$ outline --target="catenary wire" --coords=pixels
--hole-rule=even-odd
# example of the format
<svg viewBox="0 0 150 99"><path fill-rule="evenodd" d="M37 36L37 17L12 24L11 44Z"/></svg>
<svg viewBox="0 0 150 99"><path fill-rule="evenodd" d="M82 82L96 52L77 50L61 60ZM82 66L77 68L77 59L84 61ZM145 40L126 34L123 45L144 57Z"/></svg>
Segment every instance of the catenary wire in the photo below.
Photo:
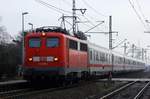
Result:
<svg viewBox="0 0 150 99"><path fill-rule="evenodd" d="M70 2L69 2L66 0L62 0L63 2L69 6L71 6Z"/></svg>
<svg viewBox="0 0 150 99"><path fill-rule="evenodd" d="M144 20L145 19L146 21L146 18L143 12L138 0L136 0L136 2L138 6L140 12Z"/></svg>
<svg viewBox="0 0 150 99"><path fill-rule="evenodd" d="M101 13L94 8L88 3L84 0L81 0L83 3L87 5L87 7L88 7L93 10L93 11L99 15L106 17L108 16Z"/></svg>
<svg viewBox="0 0 150 99"><path fill-rule="evenodd" d="M136 0L137 5L142 16L145 22L147 20L143 12L138 0ZM148 25L149 27L149 24Z"/></svg>
<svg viewBox="0 0 150 99"><path fill-rule="evenodd" d="M145 29L146 27L146 26L141 17L137 11L134 6L134 4L132 4L131 0L128 0L131 6L136 14L138 18L141 22L143 25Z"/></svg>
<svg viewBox="0 0 150 99"><path fill-rule="evenodd" d="M41 0L34 0L39 3L52 9L58 12L63 14L64 12L67 13L73 13L69 11L67 11L65 10L54 6L45 2Z"/></svg>

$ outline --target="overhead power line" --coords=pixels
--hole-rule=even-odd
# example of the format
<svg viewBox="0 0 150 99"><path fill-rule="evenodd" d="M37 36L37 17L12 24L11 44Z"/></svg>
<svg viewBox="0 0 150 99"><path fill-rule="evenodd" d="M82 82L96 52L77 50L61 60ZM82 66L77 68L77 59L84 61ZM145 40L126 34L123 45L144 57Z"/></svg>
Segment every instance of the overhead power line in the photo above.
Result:
<svg viewBox="0 0 150 99"><path fill-rule="evenodd" d="M140 12L144 20L144 22L148 23L147 22L147 20L143 12L138 0L136 0L136 2L138 6ZM148 24L148 26L149 26L149 25Z"/></svg>
<svg viewBox="0 0 150 99"><path fill-rule="evenodd" d="M101 24L105 22L103 21L102 21L96 25L88 30L83 33L86 33L95 28Z"/></svg>
<svg viewBox="0 0 150 99"><path fill-rule="evenodd" d="M61 0L69 6L71 6L71 3L65 0Z"/></svg>
<svg viewBox="0 0 150 99"><path fill-rule="evenodd" d="M145 16L140 5L138 0L136 0L136 2L138 6L139 10L141 14L144 19L145 20L146 20Z"/></svg>
<svg viewBox="0 0 150 99"><path fill-rule="evenodd" d="M131 0L128 0L131 6L136 14L138 18L146 29L146 26L144 22L143 21L143 20L140 15L137 11L134 6L134 4L132 4Z"/></svg>
<svg viewBox="0 0 150 99"><path fill-rule="evenodd" d="M94 26L96 25L85 16L83 14L82 17L83 17L88 21L89 21L90 24Z"/></svg>
<svg viewBox="0 0 150 99"><path fill-rule="evenodd" d="M59 8L47 3L48 2L45 2L41 0L34 0L37 2L45 6L47 6L47 7L56 11L63 14L64 12L67 13L71 13L73 12L69 11Z"/></svg>
<svg viewBox="0 0 150 99"><path fill-rule="evenodd" d="M90 8L96 13L99 15L106 17L107 17L107 16L103 14L98 11L93 7L84 0L80 0L83 1L84 5L85 4Z"/></svg>

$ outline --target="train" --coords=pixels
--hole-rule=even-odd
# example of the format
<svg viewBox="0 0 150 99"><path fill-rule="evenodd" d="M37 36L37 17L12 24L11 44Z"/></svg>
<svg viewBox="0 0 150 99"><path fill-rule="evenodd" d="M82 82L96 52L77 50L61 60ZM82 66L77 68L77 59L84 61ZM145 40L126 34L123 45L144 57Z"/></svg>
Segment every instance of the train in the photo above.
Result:
<svg viewBox="0 0 150 99"><path fill-rule="evenodd" d="M25 36L24 41L25 39L24 55L23 74L23 78L30 81L33 80L45 79L54 80L58 80L62 81L67 79L71 80L78 79L86 79L104 76L108 76L112 73L119 73L136 71L140 71L145 69L145 62L141 60L126 56L113 51L95 44L94 44L87 40L86 36L81 32L75 35L70 35L66 30L59 27L43 27L37 29L33 32L28 32Z"/></svg>

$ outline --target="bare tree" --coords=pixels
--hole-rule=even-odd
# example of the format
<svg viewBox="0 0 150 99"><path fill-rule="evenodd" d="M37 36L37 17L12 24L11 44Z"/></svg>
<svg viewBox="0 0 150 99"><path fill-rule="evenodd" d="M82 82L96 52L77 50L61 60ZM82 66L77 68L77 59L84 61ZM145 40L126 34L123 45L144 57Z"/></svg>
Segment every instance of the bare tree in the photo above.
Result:
<svg viewBox="0 0 150 99"><path fill-rule="evenodd" d="M5 45L6 43L10 43L10 42L12 38L10 34L6 31L6 27L2 25L0 25L0 44ZM0 16L0 20L1 22L1 18Z"/></svg>
<svg viewBox="0 0 150 99"><path fill-rule="evenodd" d="M9 78L11 75L11 77L15 75L17 71L17 68L18 64L21 64L21 43L20 36L18 35L16 40L13 40L13 43L9 41L12 39L11 35L8 35L10 34L6 32L6 28L4 26L0 25L0 78L4 75L9 75ZM16 41L18 42L15 42Z"/></svg>

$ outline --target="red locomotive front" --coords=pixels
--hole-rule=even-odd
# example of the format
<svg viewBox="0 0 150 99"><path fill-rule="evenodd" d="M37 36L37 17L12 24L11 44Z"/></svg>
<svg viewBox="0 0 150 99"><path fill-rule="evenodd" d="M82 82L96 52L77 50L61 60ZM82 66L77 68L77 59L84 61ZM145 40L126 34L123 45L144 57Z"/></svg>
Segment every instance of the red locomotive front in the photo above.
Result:
<svg viewBox="0 0 150 99"><path fill-rule="evenodd" d="M42 75L44 77L51 75L51 76L58 75L65 75L64 69L67 64L66 54L67 44L65 39L64 34L59 33L55 32L49 32L45 33L44 32L40 33L28 33L25 38L25 46L24 53L25 51L24 66L24 75L25 79L34 79L30 77L37 77Z"/></svg>

